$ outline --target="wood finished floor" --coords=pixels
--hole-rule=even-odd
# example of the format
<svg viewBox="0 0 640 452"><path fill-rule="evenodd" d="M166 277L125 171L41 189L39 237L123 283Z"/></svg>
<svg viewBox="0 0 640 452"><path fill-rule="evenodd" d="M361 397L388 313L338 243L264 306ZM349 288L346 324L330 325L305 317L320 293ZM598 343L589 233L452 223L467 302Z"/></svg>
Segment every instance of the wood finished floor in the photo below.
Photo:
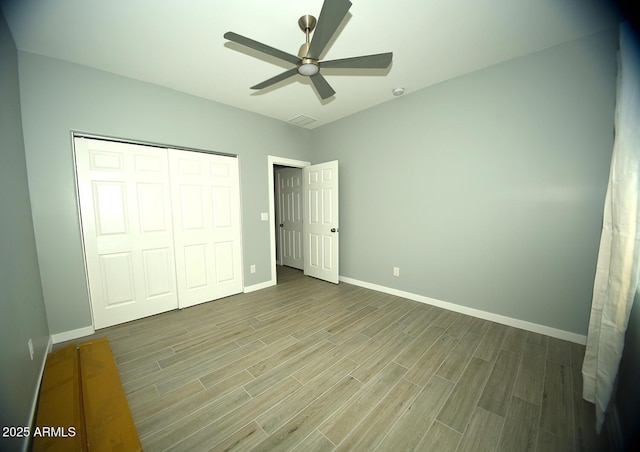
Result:
<svg viewBox="0 0 640 452"><path fill-rule="evenodd" d="M278 286L240 295L98 331L94 336L108 336L144 451L176 450L335 451L591 451L606 450L603 437L595 437L593 407L581 399L582 346L343 283L336 285L303 276L300 271L279 267Z"/></svg>

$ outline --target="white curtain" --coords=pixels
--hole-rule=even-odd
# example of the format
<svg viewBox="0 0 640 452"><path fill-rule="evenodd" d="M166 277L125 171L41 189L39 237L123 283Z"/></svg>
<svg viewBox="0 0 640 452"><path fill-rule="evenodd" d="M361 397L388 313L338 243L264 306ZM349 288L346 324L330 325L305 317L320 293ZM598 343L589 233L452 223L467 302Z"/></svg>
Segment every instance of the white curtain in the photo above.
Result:
<svg viewBox="0 0 640 452"><path fill-rule="evenodd" d="M611 396L624 345L624 338L635 293L638 286L640 251L640 47L632 27L625 23L620 26L620 49L617 100L615 116L615 137L610 176L605 202L603 224L595 281L585 358L583 364L583 397L596 406L596 430L600 433Z"/></svg>

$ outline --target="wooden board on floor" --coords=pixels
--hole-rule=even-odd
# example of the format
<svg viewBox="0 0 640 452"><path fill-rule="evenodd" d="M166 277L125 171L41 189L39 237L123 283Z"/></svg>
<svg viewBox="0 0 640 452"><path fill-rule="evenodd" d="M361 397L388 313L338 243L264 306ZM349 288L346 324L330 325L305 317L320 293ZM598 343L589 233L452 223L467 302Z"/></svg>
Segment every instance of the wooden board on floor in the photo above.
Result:
<svg viewBox="0 0 640 452"><path fill-rule="evenodd" d="M82 395L80 384L78 356L75 343L50 353L47 357L41 387L35 428L32 434L34 451L86 451Z"/></svg>
<svg viewBox="0 0 640 452"><path fill-rule="evenodd" d="M121 383L109 343L106 337L80 343L79 349L85 418L87 429L87 439L90 450L101 451L141 451L142 449Z"/></svg>

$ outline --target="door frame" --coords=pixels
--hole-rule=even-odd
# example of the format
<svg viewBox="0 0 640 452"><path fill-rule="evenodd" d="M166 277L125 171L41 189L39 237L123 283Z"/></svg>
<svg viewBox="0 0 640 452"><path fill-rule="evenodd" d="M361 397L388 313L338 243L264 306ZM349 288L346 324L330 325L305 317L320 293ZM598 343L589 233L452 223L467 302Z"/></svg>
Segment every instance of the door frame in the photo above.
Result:
<svg viewBox="0 0 640 452"><path fill-rule="evenodd" d="M81 245L85 283L86 284L87 298L91 320L91 326L87 327L87 331L92 330L88 334L92 334L96 331L95 322L94 309L91 292L91 287L89 281L89 272L87 266L87 257L84 243L85 239L82 225L83 221L80 200L79 170L77 163L77 151L75 143L75 138L82 138L134 145L147 146L153 148L166 150L170 149L236 158L238 163L238 175L239 205L240 217L238 226L241 232L240 237L240 246L241 262L243 262L244 251L243 228L242 205L242 193L240 162L240 155L236 154L182 146L171 145L155 142L85 132L78 130L70 130L70 136L71 148L73 159L74 187L76 202L76 207L80 229L79 230ZM244 292L244 272L240 272L242 289L240 293ZM244 263L240 266L244 269ZM270 196L273 197L273 191Z"/></svg>
<svg viewBox="0 0 640 452"><path fill-rule="evenodd" d="M302 168L311 165L310 162L282 157L268 155L268 170L269 218L270 252L271 274L271 279L267 285L277 285L276 263L277 259L276 252L276 229L275 194L275 187L274 174L275 166L282 166L294 168Z"/></svg>

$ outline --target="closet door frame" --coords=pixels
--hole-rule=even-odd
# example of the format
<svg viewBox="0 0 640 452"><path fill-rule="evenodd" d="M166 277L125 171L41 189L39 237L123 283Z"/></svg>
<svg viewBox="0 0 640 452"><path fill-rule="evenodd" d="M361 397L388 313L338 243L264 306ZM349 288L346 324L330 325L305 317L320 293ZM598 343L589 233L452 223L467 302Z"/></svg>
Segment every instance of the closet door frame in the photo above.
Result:
<svg viewBox="0 0 640 452"><path fill-rule="evenodd" d="M187 304L181 303L175 243L175 207L171 198L171 184L169 150L222 156L235 159L236 183L233 188L237 201L237 216L234 223L237 238L234 256L238 281L233 288L234 293L243 292L241 210L240 201L239 168L237 156L108 137L77 132L73 132L72 136L78 205L90 306L94 328L98 329L117 324L196 304L193 300ZM109 168L100 175L90 169L92 164L87 149L79 149L76 141L81 139L103 143L106 152L100 156L112 165L118 166L128 160L127 165L131 167L136 157L124 154L119 158L115 153L109 154L110 149L121 147L129 152L136 149L148 157L147 164L156 158L167 163L162 170L166 176L166 181L140 179L127 182ZM145 220L156 220L159 225L161 217L166 229L165 233L170 233L170 238L160 245L152 243L140 236ZM95 202L115 201L115 216L105 220L96 215ZM115 278L121 286L117 297L113 297L114 291L108 292L105 279ZM156 196L143 206L138 205L139 192ZM88 170L104 182L101 188L90 180L91 176L80 174ZM113 222L107 235L99 233L109 221ZM231 294L227 288L223 295L204 299L200 303ZM149 297L149 288L153 289L155 284L156 293ZM153 211L158 208L164 212L154 215ZM168 260L158 261L160 255L166 256ZM111 268L105 265L110 259L112 263ZM158 191L157 184L163 185L162 190ZM155 168L164 164L151 164Z"/></svg>

